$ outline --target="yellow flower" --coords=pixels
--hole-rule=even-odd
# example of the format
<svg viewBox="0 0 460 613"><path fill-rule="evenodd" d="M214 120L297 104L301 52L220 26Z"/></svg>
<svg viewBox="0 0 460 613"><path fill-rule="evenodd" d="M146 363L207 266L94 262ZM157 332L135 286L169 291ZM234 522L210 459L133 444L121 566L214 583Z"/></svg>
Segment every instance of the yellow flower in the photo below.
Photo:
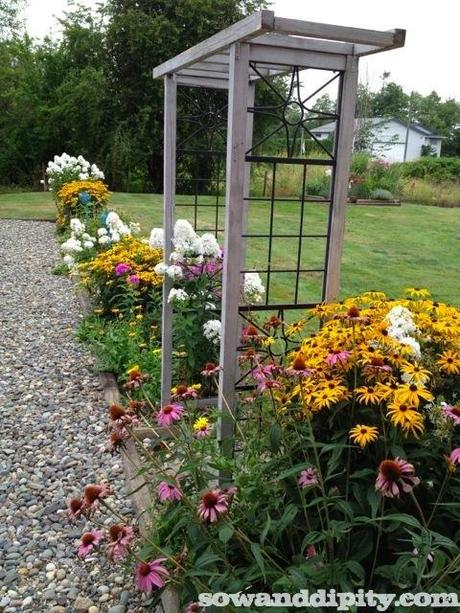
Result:
<svg viewBox="0 0 460 613"><path fill-rule="evenodd" d="M272 345L276 342L276 339L272 336L266 336L262 341L262 345L266 347L268 347Z"/></svg>
<svg viewBox="0 0 460 613"><path fill-rule="evenodd" d="M99 315L103 313L104 313L104 309L100 308L97 308L93 310L93 313L97 315Z"/></svg>
<svg viewBox="0 0 460 613"><path fill-rule="evenodd" d="M400 427L407 432L410 432L417 437L424 432L423 417L415 408L405 404L400 404L396 402L388 404L388 415L392 424Z"/></svg>
<svg viewBox="0 0 460 613"><path fill-rule="evenodd" d="M417 408L419 406L421 398L427 401L433 400L433 395L424 387L411 382L410 384L405 384L398 387L395 392L394 399L395 403L400 404L407 404Z"/></svg>
<svg viewBox="0 0 460 613"><path fill-rule="evenodd" d="M377 386L364 386L355 389L358 400L362 403L367 405L374 404L379 404L382 399L382 393L381 389Z"/></svg>
<svg viewBox="0 0 460 613"><path fill-rule="evenodd" d="M460 374L460 360L459 355L457 352L450 350L445 350L439 357L437 361L438 366L440 371L449 374L457 375Z"/></svg>
<svg viewBox="0 0 460 613"><path fill-rule="evenodd" d="M287 336L290 336L301 331L305 325L305 320L300 320L297 322L295 322L287 326L285 332Z"/></svg>
<svg viewBox="0 0 460 613"><path fill-rule="evenodd" d="M412 298L429 298L431 295L429 291L427 289L423 288L412 287L410 288L406 288L404 292Z"/></svg>
<svg viewBox="0 0 460 613"><path fill-rule="evenodd" d="M209 424L209 420L208 418L203 416L204 417L201 417L197 418L193 424L193 429L196 433L197 432L205 430L208 428Z"/></svg>
<svg viewBox="0 0 460 613"><path fill-rule="evenodd" d="M363 448L368 444L377 440L378 436L378 428L376 427L358 424L349 431L349 438L355 443L359 444Z"/></svg>
<svg viewBox="0 0 460 613"><path fill-rule="evenodd" d="M161 355L162 351L161 348L155 348L157 349L153 349L152 352L153 355Z"/></svg>
<svg viewBox="0 0 460 613"><path fill-rule="evenodd" d="M401 368L401 372L406 376L402 379L408 383L414 383L418 385L424 385L429 381L431 374L428 370L421 368L418 364L406 363Z"/></svg>

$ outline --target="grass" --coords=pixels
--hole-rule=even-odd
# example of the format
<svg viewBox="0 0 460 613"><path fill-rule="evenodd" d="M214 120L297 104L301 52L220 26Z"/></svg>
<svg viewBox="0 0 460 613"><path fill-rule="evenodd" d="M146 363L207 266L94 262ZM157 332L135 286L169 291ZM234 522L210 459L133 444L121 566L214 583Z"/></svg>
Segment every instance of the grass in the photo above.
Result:
<svg viewBox="0 0 460 613"><path fill-rule="evenodd" d="M402 207L349 206L347 210L347 226L344 246L341 295L345 296L371 289L381 289L394 296L399 295L405 286L428 286L435 298L460 305L460 286L458 282L458 244L460 232L460 209L429 207L405 203ZM0 195L0 218L55 219L54 206L49 193L14 193ZM146 233L155 225L162 226L162 199L160 195L114 193L111 205L140 223ZM300 214L299 202L284 201L276 203L273 230L275 234L298 233ZM272 270L296 268L297 262L298 239L274 238L271 251ZM327 204L309 203L305 207L304 234L325 234L327 226ZM295 273L273 273L270 284L271 301L290 302L294 296ZM323 237L302 240L301 268L322 268L325 244ZM250 233L267 233L270 217L267 202L252 201L249 208L248 224ZM260 238L248 239L247 268L266 268L268 258L268 240ZM299 299L306 302L314 302L320 299L321 274L301 273ZM214 228L214 208L208 206L199 208L198 225L202 230ZM193 208L184 206L177 209L177 217L191 218ZM192 201L192 196L178 196L177 203L187 204ZM210 204L215 201L210 197L200 197L200 204ZM219 225L221 229L224 211L221 207Z"/></svg>

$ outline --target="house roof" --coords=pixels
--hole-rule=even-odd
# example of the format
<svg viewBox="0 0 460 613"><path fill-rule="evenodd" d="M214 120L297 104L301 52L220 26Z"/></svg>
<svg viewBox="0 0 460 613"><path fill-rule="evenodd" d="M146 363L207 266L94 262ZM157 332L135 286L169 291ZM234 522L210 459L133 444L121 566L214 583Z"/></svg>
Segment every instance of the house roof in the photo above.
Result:
<svg viewBox="0 0 460 613"><path fill-rule="evenodd" d="M355 118L356 124L360 121L367 122L372 126L376 126L394 121L407 128L407 124L403 121L395 117L374 117L372 118ZM441 139L446 137L437 134L431 130L417 123L410 123L410 129L420 133L429 138ZM335 131L336 126L336 122L332 122L316 127L313 131L316 133L331 133Z"/></svg>
<svg viewBox="0 0 460 613"><path fill-rule="evenodd" d="M305 58L306 68L311 67L332 70L344 70L347 56L359 57L404 46L405 30L398 29L386 31L380 31L318 23L275 16L274 11L262 10L256 12L154 68L153 73L154 78L176 75L178 84L207 86L226 89L229 81L230 49L234 43L248 43L251 50L251 61L257 61L264 65L262 69L267 76L288 73L293 65L297 65L298 57L293 61L293 51L302 52ZM260 78L260 73L250 69L249 73L251 81Z"/></svg>

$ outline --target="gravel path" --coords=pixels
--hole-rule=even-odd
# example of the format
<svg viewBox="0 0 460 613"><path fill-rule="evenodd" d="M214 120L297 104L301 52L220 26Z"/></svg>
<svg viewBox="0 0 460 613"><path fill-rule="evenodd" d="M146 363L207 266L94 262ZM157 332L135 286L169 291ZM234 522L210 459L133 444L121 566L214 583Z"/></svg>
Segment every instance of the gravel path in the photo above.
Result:
<svg viewBox="0 0 460 613"><path fill-rule="evenodd" d="M123 494L121 469L117 459L102 451L105 441L105 411L98 379L91 371L91 357L74 339L73 333L81 316L72 284L67 278L52 275L51 270L59 260L53 225L49 223L0 220L0 408L1 412L0 459L0 612L27 611L52 613L99 612L119 613L140 611L131 576L125 576L123 567L109 565L103 554L81 561L75 556L75 545L84 528L82 522L70 525L64 511L68 497L80 493L84 485L107 479ZM130 513L130 509L121 507L123 513Z"/></svg>

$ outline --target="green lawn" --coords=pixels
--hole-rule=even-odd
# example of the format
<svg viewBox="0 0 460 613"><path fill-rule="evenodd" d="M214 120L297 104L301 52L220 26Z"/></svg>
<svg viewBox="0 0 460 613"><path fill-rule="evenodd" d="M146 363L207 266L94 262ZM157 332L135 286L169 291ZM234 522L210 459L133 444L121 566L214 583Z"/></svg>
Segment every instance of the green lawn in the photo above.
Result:
<svg viewBox="0 0 460 613"><path fill-rule="evenodd" d="M342 296L370 289L381 289L396 296L406 286L424 286L430 288L436 298L460 304L460 287L458 269L460 230L460 208L450 209L406 204L399 207L348 206L347 226L343 261ZM0 194L0 218L54 219L54 207L49 193ZM139 222L147 233L152 226L162 224L162 199L161 195L114 193L112 201L113 207ZM298 233L300 210L298 202L280 202L276 204L273 230L275 234ZM272 246L272 270L295 268L297 263L298 239L274 238ZM310 269L322 267L325 242L321 237L302 240L301 267ZM304 234L324 234L326 230L327 206L323 204L308 203L304 219ZM272 299L289 303L293 297L295 285L295 273L273 273L271 281ZM264 202L257 201L250 204L249 215L249 233L266 233L269 226L269 206ZM268 240L256 237L248 242L247 268L266 267L268 256ZM301 275L299 299L307 302L319 300L320 274L307 272ZM199 210L199 226L203 229L214 227L214 208L202 206ZM194 213L191 207L177 208L177 216L188 218ZM179 196L178 203L192 202L191 196ZM207 205L214 201L208 197L201 197L200 202Z"/></svg>

